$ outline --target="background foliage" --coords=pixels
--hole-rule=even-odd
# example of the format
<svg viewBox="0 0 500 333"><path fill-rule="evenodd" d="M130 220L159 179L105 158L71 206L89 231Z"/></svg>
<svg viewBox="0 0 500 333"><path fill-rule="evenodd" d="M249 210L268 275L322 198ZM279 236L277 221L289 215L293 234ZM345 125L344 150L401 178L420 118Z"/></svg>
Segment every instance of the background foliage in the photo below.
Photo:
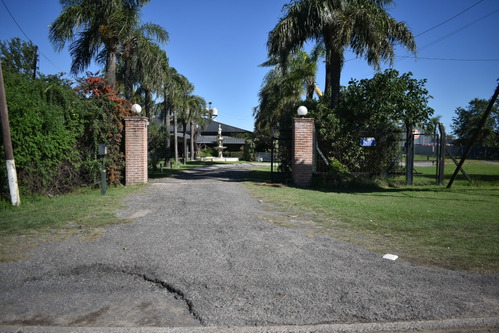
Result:
<svg viewBox="0 0 500 333"><path fill-rule="evenodd" d="M78 187L86 186L97 187L101 161L97 153L98 143L107 143L109 153L106 166L109 184L117 184L121 181L124 159L122 146L123 118L128 114L129 104L123 99L101 78L91 77L81 80L75 89L70 82L58 76L41 76L35 79L28 75L29 65L32 61L28 51L34 49L31 44L14 40L9 43L2 43L2 60L6 58L6 65L2 62L12 141L21 194L55 195L68 192ZM0 190L2 196L6 196L8 192L5 164L5 156L2 145L0 153ZM24 55L25 50L29 56Z"/></svg>

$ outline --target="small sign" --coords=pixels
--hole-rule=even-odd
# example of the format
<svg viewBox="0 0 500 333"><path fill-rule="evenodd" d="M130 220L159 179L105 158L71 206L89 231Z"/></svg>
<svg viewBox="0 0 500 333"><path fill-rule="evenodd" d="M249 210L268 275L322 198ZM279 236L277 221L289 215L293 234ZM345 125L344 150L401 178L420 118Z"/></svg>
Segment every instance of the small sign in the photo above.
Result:
<svg viewBox="0 0 500 333"><path fill-rule="evenodd" d="M375 146L376 144L375 138L371 137L366 137L361 139L361 146L366 147Z"/></svg>
<svg viewBox="0 0 500 333"><path fill-rule="evenodd" d="M412 131L414 138L414 139L418 139L420 135L420 131L417 129L413 129Z"/></svg>

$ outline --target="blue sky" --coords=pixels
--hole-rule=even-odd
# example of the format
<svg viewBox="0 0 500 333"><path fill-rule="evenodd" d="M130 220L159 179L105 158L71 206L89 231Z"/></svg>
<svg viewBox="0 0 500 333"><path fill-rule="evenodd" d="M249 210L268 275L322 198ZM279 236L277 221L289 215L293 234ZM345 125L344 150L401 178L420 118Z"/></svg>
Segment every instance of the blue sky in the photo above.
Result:
<svg viewBox="0 0 500 333"><path fill-rule="evenodd" d="M142 22L158 23L170 33L170 41L162 46L167 52L170 64L194 84L196 94L212 102L219 111L218 121L253 131L253 108L258 105L258 92L267 69L257 66L267 60L266 44L269 31L275 26L282 14L281 9L289 0L152 0L143 10ZM489 99L496 87L499 74L498 59L499 45L498 0L395 0L395 6L388 11L397 21L404 21L417 37L417 58L410 55L403 49L398 48L396 61L393 67L402 73L411 71L416 79L427 79L426 86L433 98L429 104L441 118L448 133L456 107L465 107L474 97ZM48 27L60 13L61 8L58 0L0 0L0 40L4 41L14 37L27 39L4 7L4 2L23 31L41 51L39 68L42 73L49 74L69 71L71 60L67 49L57 54L48 40ZM347 85L350 79L371 78L375 72L363 59L357 59L347 51L345 58L346 62L342 74L341 84ZM320 62L317 80L319 87L324 89L324 67Z"/></svg>

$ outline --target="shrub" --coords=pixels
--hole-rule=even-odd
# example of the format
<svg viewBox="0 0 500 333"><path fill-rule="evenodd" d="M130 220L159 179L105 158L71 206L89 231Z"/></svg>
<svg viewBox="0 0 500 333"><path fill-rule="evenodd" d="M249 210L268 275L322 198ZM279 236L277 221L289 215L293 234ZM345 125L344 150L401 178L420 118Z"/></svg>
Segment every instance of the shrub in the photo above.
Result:
<svg viewBox="0 0 500 333"><path fill-rule="evenodd" d="M74 151L76 144L84 129L81 115L84 105L64 80L54 76L31 80L18 74L6 72L4 76L8 106L12 141L21 192L25 194L56 194L67 191L82 183L79 172L82 162L81 155ZM3 194L7 191L5 163L1 165L1 184ZM5 157L2 146L1 158L4 162Z"/></svg>

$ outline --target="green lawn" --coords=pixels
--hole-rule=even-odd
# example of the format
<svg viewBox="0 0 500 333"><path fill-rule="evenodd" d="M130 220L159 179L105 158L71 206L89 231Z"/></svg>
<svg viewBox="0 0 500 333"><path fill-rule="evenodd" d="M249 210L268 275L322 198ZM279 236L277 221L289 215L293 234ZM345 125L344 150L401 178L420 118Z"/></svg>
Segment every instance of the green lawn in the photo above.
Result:
<svg viewBox="0 0 500 333"><path fill-rule="evenodd" d="M141 190L141 185L133 187L116 187L108 188L107 194L103 197L99 189L95 190L83 189L67 195L52 197L21 197L22 203L20 207L11 207L10 202L0 201L0 262L15 260L23 257L25 251L35 247L40 243L45 241L60 240L77 234L82 241L94 239L104 232L103 226L111 224L122 223L127 221L117 217L116 210L125 207L121 202L130 192Z"/></svg>
<svg viewBox="0 0 500 333"><path fill-rule="evenodd" d="M499 215L498 166L482 165L470 174L474 180L473 184L458 179L450 190L443 186L431 185L406 187L397 185L398 181L394 180L377 186L353 187L342 189L330 188L322 183L309 189L302 189L289 186L259 186L257 182L249 183L249 188L258 198L276 205L292 219L312 222L321 227L320 232L326 232L340 239L355 243L378 252L397 254L403 260L435 267L478 272L498 272L498 221ZM416 168L422 174L415 177L416 183L433 183L435 168ZM254 179L269 180L267 168L255 172ZM293 226L282 219L276 219L276 223Z"/></svg>

